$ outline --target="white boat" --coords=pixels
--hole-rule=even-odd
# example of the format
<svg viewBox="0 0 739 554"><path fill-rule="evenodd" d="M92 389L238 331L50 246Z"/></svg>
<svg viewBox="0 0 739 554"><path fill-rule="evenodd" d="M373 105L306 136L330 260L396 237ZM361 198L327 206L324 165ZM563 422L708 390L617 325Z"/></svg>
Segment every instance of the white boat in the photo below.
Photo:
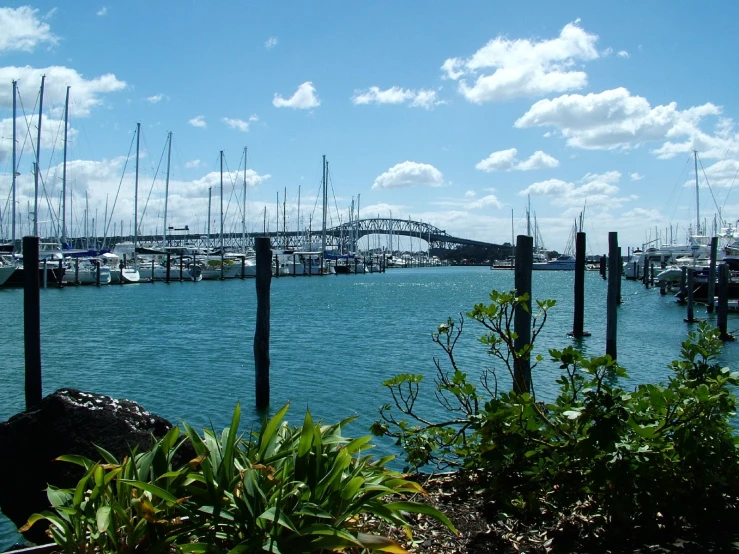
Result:
<svg viewBox="0 0 739 554"><path fill-rule="evenodd" d="M99 285L105 285L110 284L112 279L110 267L95 259L77 259L67 258L64 265L65 269L63 278L63 282L69 284L95 285L98 284L98 270L99 272Z"/></svg>
<svg viewBox="0 0 739 554"><path fill-rule="evenodd" d="M532 263L532 270L566 270L570 271L575 270L575 265L576 261L574 256L569 255L562 255L553 260L549 260L545 262Z"/></svg>
<svg viewBox="0 0 739 554"><path fill-rule="evenodd" d="M0 285L1 287L10 277L14 272L16 268L14 264L7 264L0 262Z"/></svg>

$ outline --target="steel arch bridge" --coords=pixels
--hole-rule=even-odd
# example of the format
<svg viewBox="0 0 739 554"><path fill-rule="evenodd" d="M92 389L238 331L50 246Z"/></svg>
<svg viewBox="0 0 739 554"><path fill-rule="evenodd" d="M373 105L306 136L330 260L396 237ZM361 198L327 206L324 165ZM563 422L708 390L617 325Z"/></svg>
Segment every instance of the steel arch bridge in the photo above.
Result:
<svg viewBox="0 0 739 554"><path fill-rule="evenodd" d="M356 250L356 245L359 239L371 235L418 238L427 242L430 248L451 249L459 245L465 246L494 247L495 244L450 235L445 231L427 223L404 219L378 218L359 219L326 229L326 249L337 249L345 252ZM322 242L322 230L312 230L256 233L250 233L245 236L239 232L224 233L223 239L224 247L237 250L248 247L254 248L254 237L259 236L269 236L273 248L294 249L303 249ZM165 243L172 246L181 246L188 245L200 248L216 248L220 246L220 233L211 233L210 237L200 233L194 234L188 230L187 234L183 234L177 230L168 233L166 239L161 235L139 235L139 244L157 245ZM131 235L106 238L106 245L133 240ZM98 237L98 244L103 245L103 237Z"/></svg>

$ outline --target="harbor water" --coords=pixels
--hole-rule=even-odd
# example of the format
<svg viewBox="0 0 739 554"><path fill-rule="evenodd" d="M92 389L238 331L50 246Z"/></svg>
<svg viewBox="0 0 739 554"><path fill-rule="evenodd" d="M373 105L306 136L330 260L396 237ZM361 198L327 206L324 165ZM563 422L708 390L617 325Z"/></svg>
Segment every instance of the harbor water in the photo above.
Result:
<svg viewBox="0 0 739 554"><path fill-rule="evenodd" d="M245 430L259 422L254 406L253 342L256 310L255 280L238 280L162 283L119 286L50 288L41 291L43 393L69 387L137 401L145 408L174 422L183 419L196 426L227 426L236 403L241 402ZM345 432L349 437L366 434L381 405L391 401L381 382L397 373L424 373L428 378L420 408L433 416L432 379L435 373L433 358L444 354L430 339L437 326L472 309L475 303L489 303L489 291L513 289L513 271L492 271L487 267L435 267L389 270L383 274L348 275L273 279L271 286L271 408L291 402L288 418L298 424L307 406L315 417L333 422L351 415L360 416ZM683 321L687 309L655 289L645 290L639 283L623 281L618 318L618 356L633 383L666 380L669 362L678 357L680 344L691 327ZM572 329L574 271L533 273L533 298L556 300L534 350L545 358L534 371L535 390L540 400L554 396L558 365L549 361L547 350L577 343L587 356L605 353L607 282L596 272L585 273L585 328L592 336L576 342L566 335ZM0 310L6 323L0 386L0 422L24 409L23 289L1 289ZM486 354L485 347L477 341L484 328L468 319L454 354L463 370L473 375L485 367L496 368L501 387L510 386L507 371ZM12 524L3 518L0 522L0 552L18 539ZM739 344L729 342L722 353L722 364L739 367ZM716 322L698 305L695 316ZM392 444L379 442L378 449L392 452ZM729 330L737 328L737 319L729 315Z"/></svg>

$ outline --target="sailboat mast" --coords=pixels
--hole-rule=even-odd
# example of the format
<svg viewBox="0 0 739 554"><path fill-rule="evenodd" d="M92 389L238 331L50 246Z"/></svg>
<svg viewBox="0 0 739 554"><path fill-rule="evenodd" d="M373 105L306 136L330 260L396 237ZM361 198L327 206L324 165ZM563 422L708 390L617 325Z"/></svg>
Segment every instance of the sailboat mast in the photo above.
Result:
<svg viewBox="0 0 739 554"><path fill-rule="evenodd" d="M694 157L695 175L696 197L696 234L699 235L701 234L700 229L700 213L699 190L698 178L697 155L697 150L694 150Z"/></svg>
<svg viewBox="0 0 739 554"><path fill-rule="evenodd" d="M168 203L168 192L170 176L171 158L171 152L172 132L168 132L168 147L167 168L165 184L165 199L164 208L163 231L164 242L166 247L167 230L168 231L167 225Z"/></svg>
<svg viewBox="0 0 739 554"><path fill-rule="evenodd" d="M211 215L212 187L209 187L208 192L209 192L208 197L208 209L207 230L207 248L210 249L211 247Z"/></svg>
<svg viewBox="0 0 739 554"><path fill-rule="evenodd" d="M17 81L12 81L13 97L13 109L12 132L12 234L13 254L16 255L16 185L17 171L16 148L16 144L17 140L16 135L16 110L17 106L16 102L17 92Z"/></svg>
<svg viewBox="0 0 739 554"><path fill-rule="evenodd" d="M359 240L359 222L360 206L360 202L361 194L357 194L357 209L355 221L355 244L354 248L356 252L358 249L357 244Z"/></svg>
<svg viewBox="0 0 739 554"><path fill-rule="evenodd" d="M37 134L36 157L34 176L34 223L33 236L38 237L38 203L39 181L39 175L40 167L39 163L40 159L41 139L42 115L43 99L44 91L45 75L43 75L41 81L38 121Z"/></svg>
<svg viewBox="0 0 739 554"><path fill-rule="evenodd" d="M528 196L527 213L526 211L527 217L527 236L531 236L531 224L530 217L531 213L530 208L530 196Z"/></svg>
<svg viewBox="0 0 739 554"><path fill-rule="evenodd" d="M300 231L300 215L301 193L301 185L299 185L298 194L297 216L296 229L296 247L299 243Z"/></svg>
<svg viewBox="0 0 739 554"><path fill-rule="evenodd" d="M66 225L66 173L67 153L68 131L68 119L69 97L70 86L67 86L66 90L64 127L64 136L63 159L62 182L62 227L61 240L62 244L65 244L67 240Z"/></svg>
<svg viewBox="0 0 739 554"><path fill-rule="evenodd" d="M326 249L326 222L327 200L327 166L326 157L327 156L323 155L323 176L322 183L323 203L322 226L322 253L325 253Z"/></svg>
<svg viewBox="0 0 739 554"><path fill-rule="evenodd" d="M286 187L284 188L283 201L283 236L284 246L286 250L288 246L288 242L286 232Z"/></svg>
<svg viewBox="0 0 739 554"><path fill-rule="evenodd" d="M221 262L221 279L224 279L224 248L223 225L223 219L224 221L223 212L223 151L220 151L220 240Z"/></svg>
<svg viewBox="0 0 739 554"><path fill-rule="evenodd" d="M136 135L137 133L136 152L135 177L134 204L134 243L133 245L134 269L138 269L136 253L138 235L138 221L137 217L138 211L138 191L139 169L140 145L140 121L137 125Z"/></svg>
<svg viewBox="0 0 739 554"><path fill-rule="evenodd" d="M244 172L243 187L242 210L242 241L243 249L242 253L246 254L246 207L247 183L246 179L247 161L247 148L245 145L244 150Z"/></svg>

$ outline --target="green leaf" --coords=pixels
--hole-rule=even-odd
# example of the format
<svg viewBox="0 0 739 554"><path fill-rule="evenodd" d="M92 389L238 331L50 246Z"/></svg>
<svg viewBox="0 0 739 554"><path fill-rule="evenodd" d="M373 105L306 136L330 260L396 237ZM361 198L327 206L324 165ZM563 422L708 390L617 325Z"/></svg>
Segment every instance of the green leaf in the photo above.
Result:
<svg viewBox="0 0 739 554"><path fill-rule="evenodd" d="M313 444L314 430L312 418L308 409L306 412L302 429L297 453L298 457L304 457L309 452L312 445Z"/></svg>
<svg viewBox="0 0 739 554"><path fill-rule="evenodd" d="M111 522L111 506L101 506L97 511L96 518L97 528L100 533L105 533L107 530Z"/></svg>
<svg viewBox="0 0 739 554"><path fill-rule="evenodd" d="M260 433L258 455L260 460L264 458L266 454L268 446L272 441L276 432L289 408L290 403L288 402L272 417Z"/></svg>
<svg viewBox="0 0 739 554"><path fill-rule="evenodd" d="M357 538L364 548L375 551L386 552L392 554L409 554L408 551L403 548L396 542L386 537L361 533L358 533Z"/></svg>
<svg viewBox="0 0 739 554"><path fill-rule="evenodd" d="M148 482L136 480L121 479L121 482L125 483L133 487L139 488L155 496L173 504L178 503L178 498L160 487Z"/></svg>
<svg viewBox="0 0 739 554"><path fill-rule="evenodd" d="M396 502L385 504L385 508L397 512L407 511L408 512L418 513L430 516L446 525L453 533L458 534L458 532L448 517L437 509L425 504L416 502L404 501Z"/></svg>

